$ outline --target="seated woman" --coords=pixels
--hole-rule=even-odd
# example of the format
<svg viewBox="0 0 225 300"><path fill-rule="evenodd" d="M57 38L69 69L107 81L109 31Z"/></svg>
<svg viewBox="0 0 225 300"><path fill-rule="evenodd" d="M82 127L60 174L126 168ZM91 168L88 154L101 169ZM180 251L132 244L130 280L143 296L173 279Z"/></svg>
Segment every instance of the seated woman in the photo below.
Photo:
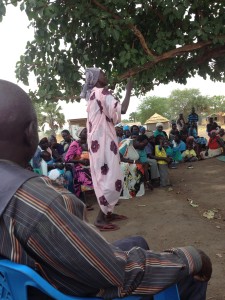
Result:
<svg viewBox="0 0 225 300"><path fill-rule="evenodd" d="M144 169L144 176L145 188L153 190L153 187L150 181L149 170L150 164L149 159L147 155L146 149L145 149L148 143L148 139L146 135L140 135L136 136L137 135L131 137L134 139L134 147L137 151L139 155L139 159L138 162L141 163Z"/></svg>
<svg viewBox="0 0 225 300"><path fill-rule="evenodd" d="M212 130L210 133L210 137L208 143L207 147L206 145L206 150L201 152L200 155L201 155L201 159L205 159L210 158L221 155L221 154L225 152L224 150L225 150L224 142L217 133L216 130Z"/></svg>
<svg viewBox="0 0 225 300"><path fill-rule="evenodd" d="M156 126L156 130L154 131L155 143L157 145L161 144L160 143L160 137L163 137L168 139L167 133L164 131L163 130L163 124L161 123L157 123Z"/></svg>
<svg viewBox="0 0 225 300"><path fill-rule="evenodd" d="M120 163L123 176L124 180L123 189L121 194L120 199L128 199L130 198L143 196L145 194L144 181L144 170L141 164L138 163L139 156L136 150L134 149L133 144L133 140L131 139L124 139L119 145L119 150L121 159L121 163Z"/></svg>
<svg viewBox="0 0 225 300"><path fill-rule="evenodd" d="M177 133L177 136L176 134L172 143L174 151L179 151L181 153L185 151L186 149L186 145L181 139L179 135Z"/></svg>
<svg viewBox="0 0 225 300"><path fill-rule="evenodd" d="M87 129L84 127L80 127L77 132L77 136L79 137L79 140L73 141L70 145L65 157L65 162L69 162L74 163L73 170L73 175L74 191L75 195L79 198L81 197L81 186L85 186L88 189L93 189L92 179L91 177L89 163L89 158L87 142Z"/></svg>
<svg viewBox="0 0 225 300"><path fill-rule="evenodd" d="M188 136L193 136L196 140L198 137L198 136L196 128L196 123L195 122L191 122L190 126L188 130Z"/></svg>
<svg viewBox="0 0 225 300"><path fill-rule="evenodd" d="M157 159L160 176L160 186L162 187L166 187L171 185L169 177L168 165L171 161L171 158L168 157L165 149L167 145L165 144L169 143L161 136L159 139L159 143L161 144L155 146L155 156Z"/></svg>
<svg viewBox="0 0 225 300"><path fill-rule="evenodd" d="M182 151L183 153L186 149L186 145L181 139L179 135L175 135L174 139L172 143L172 156L171 156L173 160L174 163L176 164L180 162L182 162L183 158L182 157Z"/></svg>
<svg viewBox="0 0 225 300"><path fill-rule="evenodd" d="M219 135L224 142L225 140L225 130L222 128L220 128L219 133Z"/></svg>
<svg viewBox="0 0 225 300"><path fill-rule="evenodd" d="M130 138L131 135L130 128L128 125L124 125L123 128L123 133L122 140L127 139L125 138Z"/></svg>

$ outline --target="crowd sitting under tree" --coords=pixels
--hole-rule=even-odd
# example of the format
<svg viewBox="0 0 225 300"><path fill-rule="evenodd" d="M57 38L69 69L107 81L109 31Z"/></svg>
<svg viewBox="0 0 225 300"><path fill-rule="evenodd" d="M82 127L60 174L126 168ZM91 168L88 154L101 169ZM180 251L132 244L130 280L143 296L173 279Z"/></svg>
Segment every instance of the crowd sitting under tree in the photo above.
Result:
<svg viewBox="0 0 225 300"><path fill-rule="evenodd" d="M189 168L194 161L211 158L225 153L225 131L210 117L206 129L209 136L208 142L206 138L198 136L196 120L198 120L198 116L193 107L186 123L182 112L177 120L171 122L171 129L168 136L162 123L157 123L154 131L149 131L143 126L134 125L130 127L128 125L116 124L115 130L120 158L120 169L123 179L123 183L121 187L120 199L126 199L143 196L147 190L159 187L169 187L171 184L169 176L169 168L176 169L180 163L188 163ZM40 140L38 148L33 159L35 164L39 152L39 159L46 162L47 166L50 172L53 168L58 168L58 176L65 179L61 183L79 198L85 201L84 190L94 190L92 179L87 141L87 129L81 126L77 132L77 138L72 137L69 131L65 129L61 133L63 139L59 144L54 135ZM114 224L104 226L104 230L110 231L118 229ZM57 173L51 171L50 178L54 179ZM107 173L107 169L101 170ZM92 208L87 205L88 209Z"/></svg>

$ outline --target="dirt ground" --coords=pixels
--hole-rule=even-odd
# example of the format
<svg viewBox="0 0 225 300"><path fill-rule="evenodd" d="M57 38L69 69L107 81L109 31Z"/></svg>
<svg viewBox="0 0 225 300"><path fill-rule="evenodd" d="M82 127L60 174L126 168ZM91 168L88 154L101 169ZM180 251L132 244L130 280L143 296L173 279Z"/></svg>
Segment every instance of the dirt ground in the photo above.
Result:
<svg viewBox="0 0 225 300"><path fill-rule="evenodd" d="M128 220L118 222L120 230L109 232L104 232L103 235L108 241L113 241L117 239L134 235L140 235L146 238L152 250L160 251L172 247L189 245L193 245L205 251L211 258L213 265L213 275L208 287L207 300L221 300L225 299L225 286L224 282L225 268L225 208L224 204L225 198L225 182L224 178L225 170L225 163L215 159L206 160L193 163L193 169L188 169L186 164L182 164L176 169L170 170L171 181L173 185L172 190L165 188L155 188L154 191L147 191L144 197L127 200L120 200L120 205L116 206L115 212L126 215ZM98 211L98 205L94 202L94 211L88 212L89 221L93 223ZM203 216L203 213L209 210L214 210L215 215L213 219L209 219Z"/></svg>

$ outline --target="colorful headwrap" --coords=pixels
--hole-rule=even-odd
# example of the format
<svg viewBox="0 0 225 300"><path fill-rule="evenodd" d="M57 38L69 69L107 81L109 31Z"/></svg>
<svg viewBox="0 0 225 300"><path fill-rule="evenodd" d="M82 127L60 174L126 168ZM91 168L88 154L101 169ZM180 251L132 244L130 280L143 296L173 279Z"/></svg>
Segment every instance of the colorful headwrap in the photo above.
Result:
<svg viewBox="0 0 225 300"><path fill-rule="evenodd" d="M124 125L123 127L123 131L130 130L130 127L128 125Z"/></svg>
<svg viewBox="0 0 225 300"><path fill-rule="evenodd" d="M100 69L96 68L87 68L85 71L85 76L86 76L85 80L85 84L83 85L82 90L80 96L82 98L89 100L89 98L91 91L97 82L99 77L100 71Z"/></svg>
<svg viewBox="0 0 225 300"><path fill-rule="evenodd" d="M212 130L211 129L210 134L213 133L218 133L218 131L216 130Z"/></svg>

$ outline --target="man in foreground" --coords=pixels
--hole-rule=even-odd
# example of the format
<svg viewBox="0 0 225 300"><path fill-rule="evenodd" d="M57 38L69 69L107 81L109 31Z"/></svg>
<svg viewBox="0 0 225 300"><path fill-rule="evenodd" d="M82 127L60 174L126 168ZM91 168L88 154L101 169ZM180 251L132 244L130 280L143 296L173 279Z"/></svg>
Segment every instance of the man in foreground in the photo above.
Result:
<svg viewBox="0 0 225 300"><path fill-rule="evenodd" d="M25 92L16 85L6 81L0 80L0 137L0 230L1 242L0 255L18 263L26 264L35 270L59 290L66 294L84 296L98 296L110 299L133 294L152 295L175 283L179 283L179 289L181 296L181 300L204 300L206 296L207 281L210 279L212 270L210 259L203 252L192 247L174 248L162 253L148 251L141 238L141 243L136 239L124 246L124 241L111 245L100 236L85 220L84 204L71 193L58 191L47 177L38 176L31 172L24 170L37 148L38 140L36 115L29 98ZM132 248L135 244L141 246Z"/></svg>

